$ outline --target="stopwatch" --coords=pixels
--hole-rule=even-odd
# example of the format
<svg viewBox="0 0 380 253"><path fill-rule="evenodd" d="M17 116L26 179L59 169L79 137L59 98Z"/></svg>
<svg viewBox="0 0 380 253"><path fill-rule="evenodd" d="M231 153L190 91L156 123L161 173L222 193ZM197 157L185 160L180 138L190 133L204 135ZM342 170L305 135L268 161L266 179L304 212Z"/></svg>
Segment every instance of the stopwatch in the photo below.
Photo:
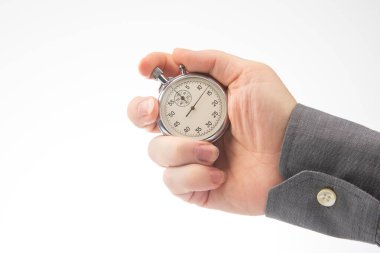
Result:
<svg viewBox="0 0 380 253"><path fill-rule="evenodd" d="M227 105L227 96L225 91L221 85L214 79L209 76L197 73L188 73L183 65L179 65L180 72L179 76L166 78L160 68L156 67L152 73L152 77L161 83L159 90L159 118L157 124L159 128L164 135L169 135L187 137L197 140L203 140L213 142L223 135L229 125Z"/></svg>

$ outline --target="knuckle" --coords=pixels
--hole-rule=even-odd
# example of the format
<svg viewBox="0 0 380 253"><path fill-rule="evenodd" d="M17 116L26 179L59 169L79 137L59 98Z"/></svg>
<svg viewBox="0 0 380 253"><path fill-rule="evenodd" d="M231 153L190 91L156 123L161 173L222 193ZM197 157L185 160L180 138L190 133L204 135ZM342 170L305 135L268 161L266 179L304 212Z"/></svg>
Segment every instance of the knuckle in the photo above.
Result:
<svg viewBox="0 0 380 253"><path fill-rule="evenodd" d="M268 65L264 63L257 63L257 68L260 72L265 73L269 73L274 72L272 68Z"/></svg>
<svg viewBox="0 0 380 253"><path fill-rule="evenodd" d="M158 137L155 137L149 142L148 147L148 155L151 159L152 160L156 162L156 160L157 154L156 156L157 150L161 150L159 149L157 149L157 142L158 140L157 139L161 136L156 136Z"/></svg>
<svg viewBox="0 0 380 253"><path fill-rule="evenodd" d="M183 148L183 143L179 142L174 142L174 145L170 148L172 148L172 152L170 153L172 153L170 157L171 159L169 160L174 160L178 158L178 157L182 157L184 155Z"/></svg>
<svg viewBox="0 0 380 253"><path fill-rule="evenodd" d="M197 145L193 142L189 140L185 139L179 139L179 140L172 143L174 144L170 147L164 147L165 150L170 150L169 155L170 166L189 164L197 161L196 156L196 147Z"/></svg>
<svg viewBox="0 0 380 253"><path fill-rule="evenodd" d="M196 147L198 143L181 138L170 136L161 136L156 137L151 140L148 146L148 154L151 159L155 162L161 166L166 167L172 167L179 166L192 163L197 162L196 155Z"/></svg>
<svg viewBox="0 0 380 253"><path fill-rule="evenodd" d="M163 174L163 181L166 186L172 191L173 191L174 184L175 178L174 180L173 174L170 170L166 169Z"/></svg>

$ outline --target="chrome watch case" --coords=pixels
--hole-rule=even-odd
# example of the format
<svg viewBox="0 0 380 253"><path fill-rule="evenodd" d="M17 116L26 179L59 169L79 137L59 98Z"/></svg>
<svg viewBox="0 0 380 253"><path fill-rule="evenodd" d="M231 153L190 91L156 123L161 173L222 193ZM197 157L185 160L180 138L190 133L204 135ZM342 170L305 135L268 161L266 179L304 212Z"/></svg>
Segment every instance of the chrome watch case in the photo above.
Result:
<svg viewBox="0 0 380 253"><path fill-rule="evenodd" d="M163 74L163 72L160 68L156 67L153 71L151 76L156 80L160 82L158 101L160 106L162 101L163 95L168 90L170 86L174 85L181 81L185 79L194 77L205 80L214 84L215 88L219 90L224 96L225 102L228 103L227 99L227 95L221 84L214 79L206 75L197 73L188 73L183 64L179 65L180 73L177 77L170 77L166 78ZM215 132L215 133L203 140L210 142L214 142L220 138L225 132L229 128L229 123L228 110L226 110L226 115L221 126ZM161 119L161 115L160 114L158 119L157 124L161 132L165 135L172 135ZM226 107L228 107L226 103Z"/></svg>

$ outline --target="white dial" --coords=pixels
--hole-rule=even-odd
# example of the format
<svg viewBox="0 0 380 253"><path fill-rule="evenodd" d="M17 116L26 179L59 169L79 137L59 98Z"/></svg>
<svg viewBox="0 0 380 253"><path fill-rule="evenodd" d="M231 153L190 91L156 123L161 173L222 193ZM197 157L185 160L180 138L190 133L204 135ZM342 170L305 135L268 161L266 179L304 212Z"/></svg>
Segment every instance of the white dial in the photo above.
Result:
<svg viewBox="0 0 380 253"><path fill-rule="evenodd" d="M212 79L208 77L196 74L188 74L179 77L168 83L160 95L160 120L165 133L173 135L188 137L199 140L213 140L219 137L226 127L227 117L227 103L225 93L218 83Z"/></svg>

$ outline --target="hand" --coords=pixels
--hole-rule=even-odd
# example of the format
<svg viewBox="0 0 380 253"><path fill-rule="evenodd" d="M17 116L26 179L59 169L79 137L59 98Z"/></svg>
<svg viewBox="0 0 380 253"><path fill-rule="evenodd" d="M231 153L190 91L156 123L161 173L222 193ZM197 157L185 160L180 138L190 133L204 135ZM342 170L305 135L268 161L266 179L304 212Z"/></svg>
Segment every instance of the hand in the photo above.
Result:
<svg viewBox="0 0 380 253"><path fill-rule="evenodd" d="M164 178L165 183L172 193L188 202L211 208L242 214L257 215L264 214L268 191L283 180L279 171L279 163L280 153L285 131L291 112L297 103L279 78L271 68L263 64L243 59L217 51L192 51L181 49L175 49L172 54L153 53L145 57L140 64L140 71L145 77L150 77L152 71L157 65L169 76L179 75L178 64L184 64L189 72L199 72L211 75L227 88L228 100L228 110L231 127L215 145L206 142L170 136L159 136L153 139L149 146L149 154L152 160L161 166L165 167ZM156 99L138 97L131 101L128 107L128 115L134 124L154 132L158 132L156 121L158 114L158 103Z"/></svg>

